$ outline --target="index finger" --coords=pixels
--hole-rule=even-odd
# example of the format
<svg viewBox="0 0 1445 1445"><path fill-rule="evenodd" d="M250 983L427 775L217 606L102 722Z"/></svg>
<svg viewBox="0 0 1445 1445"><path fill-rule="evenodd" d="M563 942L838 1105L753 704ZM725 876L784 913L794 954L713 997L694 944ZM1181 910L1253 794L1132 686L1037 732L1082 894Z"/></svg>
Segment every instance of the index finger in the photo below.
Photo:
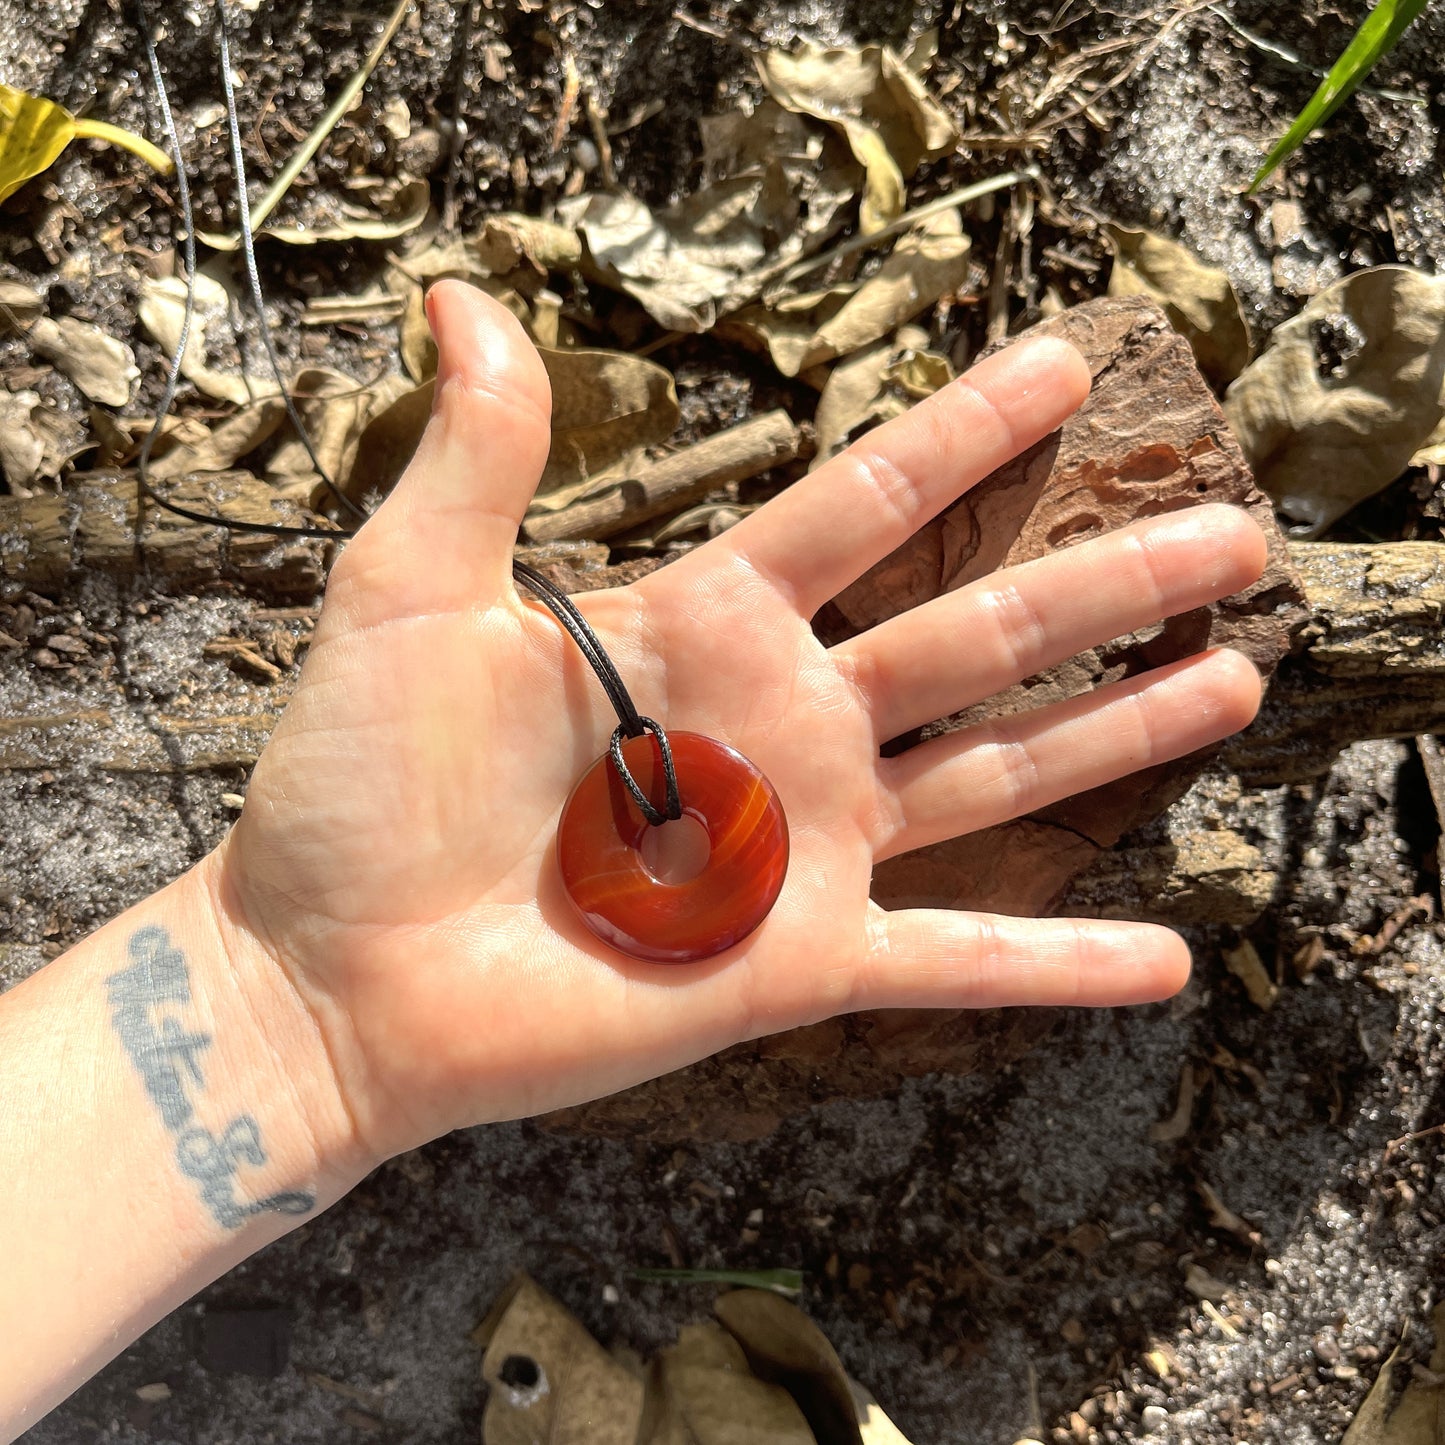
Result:
<svg viewBox="0 0 1445 1445"><path fill-rule="evenodd" d="M1024 339L989 358L900 417L878 427L722 535L674 565L708 567L741 563L787 594L803 616L810 616L974 484L1057 428L1081 404L1091 385L1087 363L1074 347L1055 337Z"/></svg>

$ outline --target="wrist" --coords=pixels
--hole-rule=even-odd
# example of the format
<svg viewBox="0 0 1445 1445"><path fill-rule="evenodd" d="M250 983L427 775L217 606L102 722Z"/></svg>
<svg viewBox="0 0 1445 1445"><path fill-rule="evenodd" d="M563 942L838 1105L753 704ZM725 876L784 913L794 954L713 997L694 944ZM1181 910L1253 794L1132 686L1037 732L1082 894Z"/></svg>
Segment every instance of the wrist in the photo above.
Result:
<svg viewBox="0 0 1445 1445"><path fill-rule="evenodd" d="M227 1014L234 1037L228 1056L233 1096L242 1105L248 1092L263 1102L266 1150L285 1177L313 1181L306 1187L317 1196L317 1208L325 1208L382 1161L363 1138L337 1070L332 1042L303 984L276 950L250 925L232 889L224 843L174 884L189 894L189 911L210 935L205 986L217 994L216 1009Z"/></svg>

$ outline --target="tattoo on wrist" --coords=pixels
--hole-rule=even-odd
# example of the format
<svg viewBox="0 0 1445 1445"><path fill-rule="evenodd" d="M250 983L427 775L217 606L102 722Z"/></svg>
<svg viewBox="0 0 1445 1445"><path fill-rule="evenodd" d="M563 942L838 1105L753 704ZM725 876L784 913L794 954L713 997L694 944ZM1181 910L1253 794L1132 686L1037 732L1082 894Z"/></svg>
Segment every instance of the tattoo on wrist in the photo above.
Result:
<svg viewBox="0 0 1445 1445"><path fill-rule="evenodd" d="M237 1175L240 1165L263 1166L267 1161L256 1120L246 1113L235 1118L217 1135L197 1122L187 1085L199 1092L205 1085L199 1057L212 1041L210 1034L190 1032L173 1012L153 1017L151 1011L190 1003L190 982L185 957L162 927L150 926L138 930L128 939L129 966L106 977L112 1024L167 1129L176 1136L176 1161L183 1174L199 1183L201 1196L216 1221L225 1228L238 1228L253 1216L264 1213L305 1214L315 1207L315 1195L300 1191L285 1191L250 1201L236 1198Z"/></svg>

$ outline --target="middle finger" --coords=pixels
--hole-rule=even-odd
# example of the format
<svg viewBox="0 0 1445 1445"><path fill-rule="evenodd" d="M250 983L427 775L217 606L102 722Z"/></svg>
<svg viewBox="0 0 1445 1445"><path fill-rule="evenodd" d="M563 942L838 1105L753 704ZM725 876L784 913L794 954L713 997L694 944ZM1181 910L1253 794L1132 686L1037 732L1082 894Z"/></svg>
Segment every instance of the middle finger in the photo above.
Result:
<svg viewBox="0 0 1445 1445"><path fill-rule="evenodd" d="M886 621L833 648L832 656L867 699L879 743L917 727L955 713L1087 648L1238 591L1261 576L1268 556L1265 536L1245 511L1231 506L1208 504L1153 518L973 582Z"/></svg>

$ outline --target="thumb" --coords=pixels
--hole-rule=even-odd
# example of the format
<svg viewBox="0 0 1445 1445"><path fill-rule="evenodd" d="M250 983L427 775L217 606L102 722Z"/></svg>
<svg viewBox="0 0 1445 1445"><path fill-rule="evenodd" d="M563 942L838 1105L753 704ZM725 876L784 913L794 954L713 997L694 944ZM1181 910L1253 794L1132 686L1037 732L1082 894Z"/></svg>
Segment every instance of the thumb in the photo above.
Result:
<svg viewBox="0 0 1445 1445"><path fill-rule="evenodd" d="M333 571L332 590L344 590L353 623L441 611L492 601L510 586L512 547L550 449L551 396L546 368L519 321L500 303L464 281L442 280L426 294L426 312L439 353L431 415L412 461L388 498L357 535Z"/></svg>

